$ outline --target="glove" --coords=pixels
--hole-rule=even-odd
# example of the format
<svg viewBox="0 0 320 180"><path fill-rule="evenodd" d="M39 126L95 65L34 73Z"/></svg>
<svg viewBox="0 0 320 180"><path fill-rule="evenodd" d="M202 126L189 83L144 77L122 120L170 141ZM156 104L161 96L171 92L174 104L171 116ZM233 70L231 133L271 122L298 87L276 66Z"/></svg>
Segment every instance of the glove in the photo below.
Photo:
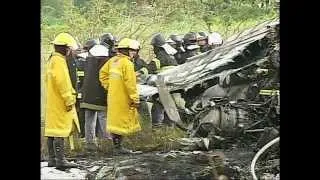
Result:
<svg viewBox="0 0 320 180"><path fill-rule="evenodd" d="M136 77L140 77L142 75L138 70L136 73Z"/></svg>

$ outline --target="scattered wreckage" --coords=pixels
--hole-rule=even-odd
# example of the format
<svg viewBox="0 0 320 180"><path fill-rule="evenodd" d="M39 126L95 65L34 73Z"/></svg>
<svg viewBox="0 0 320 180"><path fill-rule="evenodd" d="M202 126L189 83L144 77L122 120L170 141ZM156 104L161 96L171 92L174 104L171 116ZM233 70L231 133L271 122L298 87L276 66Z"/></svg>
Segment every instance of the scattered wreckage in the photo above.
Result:
<svg viewBox="0 0 320 180"><path fill-rule="evenodd" d="M279 143L280 119L280 54L279 19L275 19L258 25L253 28L244 31L229 38L223 45L212 50L190 58L185 63L155 75L147 78L144 83L139 85L141 100L152 101L152 97L159 96L168 117L189 134L189 138L205 138L204 146L209 150L236 140L251 141L247 144L254 142L257 151L270 142L275 142L271 145ZM182 100L184 101L182 104L177 102ZM176 98L178 93L181 98ZM256 160L261 154L254 159Z"/></svg>

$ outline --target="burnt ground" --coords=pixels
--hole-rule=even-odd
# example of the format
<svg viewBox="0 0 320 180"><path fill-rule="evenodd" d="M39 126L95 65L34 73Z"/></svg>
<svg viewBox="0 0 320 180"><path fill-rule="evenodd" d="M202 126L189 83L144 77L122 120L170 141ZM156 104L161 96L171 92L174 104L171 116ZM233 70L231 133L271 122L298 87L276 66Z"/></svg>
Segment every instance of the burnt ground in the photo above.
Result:
<svg viewBox="0 0 320 180"><path fill-rule="evenodd" d="M65 178L72 179L72 177L65 175L74 173L74 179L156 179L174 180L183 179L187 180L216 179L222 179L227 177L231 180L248 180L252 179L250 172L250 165L255 153L253 148L249 146L244 147L235 144L227 149L217 149L213 151L175 151L163 152L157 151L149 152L137 155L133 155L113 156L109 153L78 155L70 160L82 165L77 169L70 169L60 173L57 172L53 177L62 179ZM256 172L259 179L275 179L275 176L280 173L279 164L279 159L275 159L274 152L259 160L256 166ZM53 171L44 170L49 167L41 167L42 179L51 179ZM265 175L262 177L264 173L270 173Z"/></svg>

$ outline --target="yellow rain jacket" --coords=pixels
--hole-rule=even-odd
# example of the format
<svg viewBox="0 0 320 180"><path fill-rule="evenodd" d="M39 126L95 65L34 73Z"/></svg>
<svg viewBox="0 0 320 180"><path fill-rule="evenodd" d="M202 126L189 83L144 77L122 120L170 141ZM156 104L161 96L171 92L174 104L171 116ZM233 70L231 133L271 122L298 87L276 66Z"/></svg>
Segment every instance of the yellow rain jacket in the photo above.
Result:
<svg viewBox="0 0 320 180"><path fill-rule="evenodd" d="M66 62L65 56L61 55L60 53L54 52L51 56L49 60L47 65L46 84L46 95L47 93L45 109L46 107L45 124L45 136L52 137L69 137L73 129L74 129L73 125L75 124L80 133L80 128L78 119L75 107L76 99L75 91L72 86ZM70 105L73 106L72 110L68 112L66 107Z"/></svg>
<svg viewBox="0 0 320 180"><path fill-rule="evenodd" d="M100 68L99 78L102 85L108 92L107 99L107 131L115 134L122 135L128 135L140 131L141 127L139 122L137 109L129 105L134 102L139 104L139 97L136 82L136 77L134 69L134 65L132 61L130 61L130 57L120 54L118 54L107 61L101 69Z"/></svg>

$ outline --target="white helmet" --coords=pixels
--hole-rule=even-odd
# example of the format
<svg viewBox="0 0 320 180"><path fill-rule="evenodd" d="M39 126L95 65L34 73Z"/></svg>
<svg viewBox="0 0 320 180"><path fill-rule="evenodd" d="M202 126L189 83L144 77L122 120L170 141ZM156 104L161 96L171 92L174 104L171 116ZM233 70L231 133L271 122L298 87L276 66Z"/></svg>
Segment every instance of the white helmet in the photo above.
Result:
<svg viewBox="0 0 320 180"><path fill-rule="evenodd" d="M140 45L139 41L135 40L132 40L129 46L130 49L139 50L141 49L141 45Z"/></svg>
<svg viewBox="0 0 320 180"><path fill-rule="evenodd" d="M208 44L211 45L221 45L223 42L222 36L218 33L216 32L212 32L214 33L209 34L208 39Z"/></svg>
<svg viewBox="0 0 320 180"><path fill-rule="evenodd" d="M109 56L109 52L108 48L102 45L98 44L96 45L94 45L89 51L90 54L96 57L105 57Z"/></svg>

